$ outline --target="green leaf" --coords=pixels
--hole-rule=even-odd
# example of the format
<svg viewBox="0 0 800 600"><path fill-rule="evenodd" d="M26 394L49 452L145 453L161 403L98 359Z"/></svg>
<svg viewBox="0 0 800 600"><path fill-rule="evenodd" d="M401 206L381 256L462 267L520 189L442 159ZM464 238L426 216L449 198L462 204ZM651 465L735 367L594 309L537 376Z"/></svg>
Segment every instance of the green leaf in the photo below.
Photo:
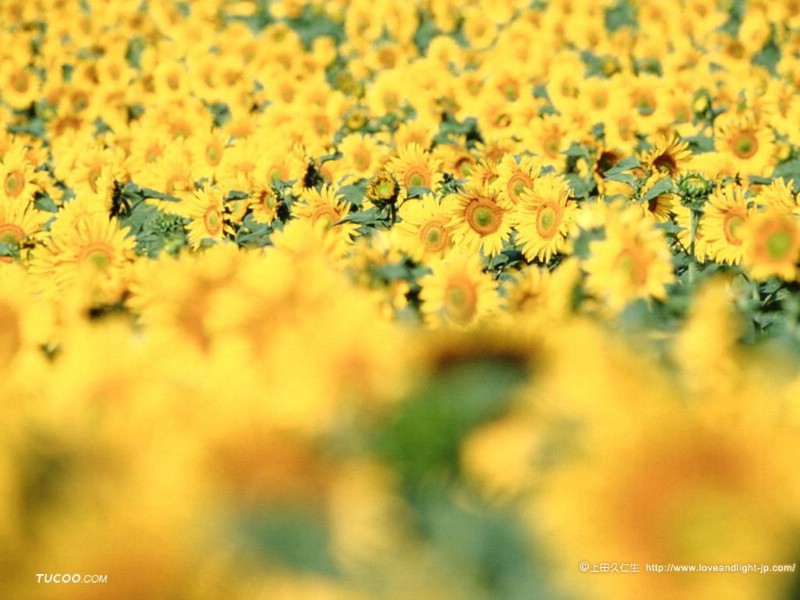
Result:
<svg viewBox="0 0 800 600"><path fill-rule="evenodd" d="M248 199L250 197L249 193L233 190L227 193L223 200L225 202L244 200Z"/></svg>
<svg viewBox="0 0 800 600"><path fill-rule="evenodd" d="M268 565L276 561L293 570L308 571L334 577L338 572L338 568L331 555L331 535L323 514L311 508L300 505L283 505L281 506L266 506L241 512L234 518L233 527L235 534L257 550L256 556L261 556Z"/></svg>
<svg viewBox="0 0 800 600"><path fill-rule="evenodd" d="M468 357L460 359L452 357L434 378L430 380L397 409L392 419L376 432L374 445L379 455L396 468L408 490L418 489L442 477L455 475L459 468L459 448L464 437L476 426L503 413L508 406L513 388L527 378L527 364L512 357Z"/></svg>
<svg viewBox="0 0 800 600"><path fill-rule="evenodd" d="M589 198L595 186L594 180L589 180L582 178L576 173L566 173L565 176L570 186L574 197L580 199L585 199Z"/></svg>
<svg viewBox="0 0 800 600"><path fill-rule="evenodd" d="M800 158L795 158L795 159L784 162L777 166L773 173L773 178L783 178L786 180L793 179L796 185L800 183Z"/></svg>
<svg viewBox="0 0 800 600"><path fill-rule="evenodd" d="M337 225L343 223L355 223L361 225L376 225L384 222L386 218L382 211L376 207L372 207L368 209L351 213L347 215L336 223Z"/></svg>
<svg viewBox="0 0 800 600"><path fill-rule="evenodd" d="M408 198L420 198L427 194L431 193L431 190L429 188L422 186L412 186L408 188Z"/></svg>
<svg viewBox="0 0 800 600"><path fill-rule="evenodd" d="M648 201L654 199L663 194L674 192L674 189L672 181L670 177L664 177L664 178L655 183L642 197L642 201Z"/></svg>
<svg viewBox="0 0 800 600"><path fill-rule="evenodd" d="M56 213L58 212L58 208L54 201L50 196L46 194L42 194L35 198L34 203L34 207L39 210L47 212Z"/></svg>
<svg viewBox="0 0 800 600"><path fill-rule="evenodd" d="M339 188L338 193L348 202L357 207L362 207L364 197L366 193L367 181L364 180L358 183L346 185Z"/></svg>
<svg viewBox="0 0 800 600"><path fill-rule="evenodd" d="M173 202L180 202L180 198L163 193L149 188L140 188L140 192L142 197L156 199Z"/></svg>
<svg viewBox="0 0 800 600"><path fill-rule="evenodd" d="M714 151L714 141L712 137L702 135L686 136L683 141L688 142L692 151L696 153L702 153Z"/></svg>
<svg viewBox="0 0 800 600"><path fill-rule="evenodd" d="M634 157L626 157L605 172L604 178L614 180L613 177L640 166L640 161Z"/></svg>
<svg viewBox="0 0 800 600"><path fill-rule="evenodd" d="M605 24L606 28L609 33L613 32L625 27L637 28L638 22L634 6L629 2L625 0L620 0L613 6L606 9L604 15Z"/></svg>

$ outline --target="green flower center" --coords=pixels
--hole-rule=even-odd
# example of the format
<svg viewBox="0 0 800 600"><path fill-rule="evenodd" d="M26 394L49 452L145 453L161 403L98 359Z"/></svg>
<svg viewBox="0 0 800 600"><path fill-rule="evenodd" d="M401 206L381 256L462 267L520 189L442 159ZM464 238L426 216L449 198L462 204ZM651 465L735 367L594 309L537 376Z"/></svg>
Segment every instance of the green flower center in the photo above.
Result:
<svg viewBox="0 0 800 600"><path fill-rule="evenodd" d="M447 243L446 233L442 224L437 221L432 221L425 224L421 231L421 238L425 246L426 251L431 252L438 252L444 249Z"/></svg>
<svg viewBox="0 0 800 600"><path fill-rule="evenodd" d="M444 307L447 318L458 325L467 325L473 318L477 309L477 294L472 283L467 280L451 282L445 290L444 299Z"/></svg>
<svg viewBox="0 0 800 600"><path fill-rule="evenodd" d="M21 193L21 183L23 179L22 173L18 170L14 170L7 174L4 185L4 188L7 196L11 197L15 197Z"/></svg>
<svg viewBox="0 0 800 600"><path fill-rule="evenodd" d="M85 246L81 251L78 258L81 263L89 263L99 271L105 270L109 266L112 261L113 255L113 248L108 244L104 242L96 242Z"/></svg>
<svg viewBox="0 0 800 600"><path fill-rule="evenodd" d="M424 186L426 181L424 176L418 172L413 172L407 179L407 187L419 187Z"/></svg>
<svg viewBox="0 0 800 600"><path fill-rule="evenodd" d="M734 214L726 217L724 224L724 231L726 239L731 245L741 245L742 241L739 234L739 230L745 221L743 216L739 214Z"/></svg>
<svg viewBox="0 0 800 600"><path fill-rule="evenodd" d="M209 207L204 216L204 223L208 233L213 236L217 235L221 229L221 219L219 211L213 207Z"/></svg>
<svg viewBox="0 0 800 600"><path fill-rule="evenodd" d="M736 156L742 159L746 159L751 157L758 151L758 142L756 137L752 133L746 132L736 139L734 145L734 152Z"/></svg>
<svg viewBox="0 0 800 600"><path fill-rule="evenodd" d="M467 206L465 215L468 225L481 236L488 235L495 232L500 228L502 220L502 210L495 203L488 199L483 198L479 198L474 200Z"/></svg>
<svg viewBox="0 0 800 600"><path fill-rule="evenodd" d="M778 231L773 233L767 237L766 246L767 253L772 260L780 260L786 258L787 253L791 250L793 239L789 232L785 231Z"/></svg>
<svg viewBox="0 0 800 600"><path fill-rule="evenodd" d="M559 223L560 225L559 213L556 208L551 202L540 207L538 212L536 224L538 235L543 238L551 238L556 235Z"/></svg>

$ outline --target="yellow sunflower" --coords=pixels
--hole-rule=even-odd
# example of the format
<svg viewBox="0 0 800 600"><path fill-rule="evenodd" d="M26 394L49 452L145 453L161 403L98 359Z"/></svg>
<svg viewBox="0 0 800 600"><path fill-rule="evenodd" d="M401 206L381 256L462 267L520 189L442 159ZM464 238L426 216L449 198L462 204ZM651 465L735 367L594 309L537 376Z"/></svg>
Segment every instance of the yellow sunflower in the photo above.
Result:
<svg viewBox="0 0 800 600"><path fill-rule="evenodd" d="M643 164L648 165L653 172L674 177L681 174L692 157L688 142L683 141L676 135L668 136L662 135L656 142L652 150L646 153L643 158Z"/></svg>
<svg viewBox="0 0 800 600"><path fill-rule="evenodd" d="M511 232L512 224L509 212L501 207L497 200L497 196L489 186L483 187L468 187L462 192L450 196L448 202L451 202L451 224L456 242L465 249L471 251L481 250L486 256L493 256L501 252L504 241L508 239Z"/></svg>
<svg viewBox="0 0 800 600"><path fill-rule="evenodd" d="M183 215L191 220L187 227L188 241L193 248L198 248L206 240L217 242L224 240L225 234L229 229L226 222L225 208L221 189L208 187L205 189L197 191L187 200L181 202L180 210Z"/></svg>
<svg viewBox="0 0 800 600"><path fill-rule="evenodd" d="M734 115L728 118L720 118L715 127L715 141L717 150L732 161L737 172L742 175L768 176L774 167L774 139L771 130L764 125L756 122L754 118L746 116Z"/></svg>
<svg viewBox="0 0 800 600"><path fill-rule="evenodd" d="M25 206L33 197L38 188L34 171L35 165L31 163L27 156L27 149L20 145L16 145L5 153L0 169L0 181L2 185L0 194L9 200L18 202Z"/></svg>
<svg viewBox="0 0 800 600"><path fill-rule="evenodd" d="M253 221L269 225L277 218L278 211L280 203L280 199L271 184L266 184L260 183L250 190L248 202L248 205L252 212Z"/></svg>
<svg viewBox="0 0 800 600"><path fill-rule="evenodd" d="M562 251L571 226L577 214L577 206L570 199L571 191L568 183L558 175L548 174L535 180L532 189L522 191L521 200L516 209L517 242L521 245L523 253L528 260L538 260L545 263L555 254Z"/></svg>
<svg viewBox="0 0 800 600"><path fill-rule="evenodd" d="M748 220L752 211L744 195L745 191L740 185L729 185L715 190L709 197L704 214L700 222L706 242L706 253L713 261L734 265L740 263L743 255L743 244L741 228Z"/></svg>
<svg viewBox="0 0 800 600"><path fill-rule="evenodd" d="M118 221L101 212L86 213L72 218L69 204L60 213L50 230L50 236L43 245L34 249L31 257L30 272L39 276L43 290L47 293L55 293L79 279L87 282L95 299L102 302L117 301L127 282L127 276L134 253L135 239L126 227L121 227Z"/></svg>
<svg viewBox="0 0 800 600"><path fill-rule="evenodd" d="M483 272L480 261L475 255L457 253L437 263L432 268L433 272L420 280L422 305L421 310L426 323L433 328L448 326L461 329L473 327L486 317L496 311L500 304L496 282L487 274Z"/></svg>
<svg viewBox="0 0 800 600"><path fill-rule="evenodd" d="M349 241L351 235L359 227L354 223L339 223L349 212L350 206L335 190L332 186L325 185L320 189L313 188L304 192L301 197L301 201L295 204L293 208L294 215L309 222L313 226L331 232Z"/></svg>
<svg viewBox="0 0 800 600"><path fill-rule="evenodd" d="M426 194L422 199L405 202L399 210L400 221L392 229L398 248L417 261L422 262L432 258L443 258L453 246L450 223L450 217L446 202L441 202L431 194Z"/></svg>
<svg viewBox="0 0 800 600"><path fill-rule="evenodd" d="M416 187L425 187L433 192L443 179L443 175L441 171L441 161L435 158L417 143L413 143L397 149L397 156L388 162L387 167L391 173L395 176L401 187L401 199L405 197L409 188Z"/></svg>
<svg viewBox="0 0 800 600"><path fill-rule="evenodd" d="M44 225L51 215L45 212L37 210L31 206L5 200L0 200L0 242L9 243L18 247L38 237Z"/></svg>
<svg viewBox="0 0 800 600"><path fill-rule="evenodd" d="M663 223L669 221L674 208L680 203L679 198L676 194L670 193L663 193L651 198L643 204L644 213L658 223ZM646 195L651 188L662 180L662 176L655 174L644 183L641 191L642 195Z"/></svg>
<svg viewBox="0 0 800 600"><path fill-rule="evenodd" d="M356 180L369 177L382 167L387 152L385 146L380 145L374 136L366 136L362 134L350 134L340 141L339 149L342 153L342 171L348 173L348 176Z"/></svg>
<svg viewBox="0 0 800 600"><path fill-rule="evenodd" d="M534 313L542 311L548 303L548 288L550 283L551 273L545 268L534 266L529 266L518 273L506 287L506 301L509 311L516 313Z"/></svg>
<svg viewBox="0 0 800 600"><path fill-rule="evenodd" d="M761 207L772 208L788 213L797 213L799 208L797 202L797 198L793 190L793 181L786 182L783 178L778 178L773 181L767 186L760 189L754 200L755 204Z"/></svg>
<svg viewBox="0 0 800 600"><path fill-rule="evenodd" d="M654 298L663 300L666 296L666 285L674 280L671 253L663 231L658 229L634 207L620 208L608 212L605 239L593 241L589 248L591 255L583 266L588 275L586 286L597 297L603 299L611 310L620 310L628 303L639 298Z"/></svg>
<svg viewBox="0 0 800 600"><path fill-rule="evenodd" d="M797 277L797 263L800 256L800 229L794 216L776 208L773 208L753 215L742 228L742 233L744 252L743 262L748 268L753 279L762 280L772 276L776 276L786 281L795 281Z"/></svg>

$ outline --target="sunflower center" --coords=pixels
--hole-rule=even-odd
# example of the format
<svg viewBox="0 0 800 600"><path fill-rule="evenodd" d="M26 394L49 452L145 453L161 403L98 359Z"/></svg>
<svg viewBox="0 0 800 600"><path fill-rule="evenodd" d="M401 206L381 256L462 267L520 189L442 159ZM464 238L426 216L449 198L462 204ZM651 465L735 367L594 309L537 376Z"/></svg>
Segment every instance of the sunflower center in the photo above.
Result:
<svg viewBox="0 0 800 600"><path fill-rule="evenodd" d="M544 147L549 157L553 158L558 155L560 146L559 139L555 137L551 136L545 141Z"/></svg>
<svg viewBox="0 0 800 600"><path fill-rule="evenodd" d="M212 166L215 166L219 164L221 157L221 153L219 148L217 144L209 145L206 149L205 155L207 163Z"/></svg>
<svg viewBox="0 0 800 600"><path fill-rule="evenodd" d="M787 255L791 250L793 246L793 238L789 231L782 230L773 232L769 235L766 241L766 250L770 259L777 261L787 258Z"/></svg>
<svg viewBox="0 0 800 600"><path fill-rule="evenodd" d="M455 170L463 176L466 177L470 175L472 171L473 162L471 157L461 157L456 161Z"/></svg>
<svg viewBox="0 0 800 600"><path fill-rule="evenodd" d="M211 206L206 209L204 216L204 224L207 231L211 236L215 236L219 234L222 228L222 219L219 210L215 207Z"/></svg>
<svg viewBox="0 0 800 600"><path fill-rule="evenodd" d="M277 205L275 194L270 190L265 189L260 192L258 196L258 203L263 206L267 210L273 210Z"/></svg>
<svg viewBox="0 0 800 600"><path fill-rule="evenodd" d="M741 245L742 241L738 231L745 222L744 215L737 211L731 211L725 215L723 226L725 236L728 243L737 246Z"/></svg>
<svg viewBox="0 0 800 600"><path fill-rule="evenodd" d="M641 286L645 284L647 279L647 265L640 255L638 255L629 249L626 249L621 252L616 261L615 265L620 271L626 275L628 280L636 286Z"/></svg>
<svg viewBox="0 0 800 600"><path fill-rule="evenodd" d="M22 243L25 237L25 234L22 228L15 224L11 223L2 223L0 226L0 242L18 245Z"/></svg>
<svg viewBox="0 0 800 600"><path fill-rule="evenodd" d="M460 325L467 325L474 317L477 310L477 294L474 286L469 280L457 280L449 283L445 291L444 298L444 307L447 318L453 322Z"/></svg>
<svg viewBox="0 0 800 600"><path fill-rule="evenodd" d="M548 239L554 237L557 233L560 222L560 210L555 204L548 202L542 204L537 211L536 226L538 235L543 238Z"/></svg>
<svg viewBox="0 0 800 600"><path fill-rule="evenodd" d="M29 85L28 76L26 72L22 71L16 71L11 77L11 83L14 90L20 93L24 93L28 91Z"/></svg>
<svg viewBox="0 0 800 600"><path fill-rule="evenodd" d="M502 211L493 201L483 198L473 200L467 207L466 212L466 218L467 222L472 229L482 236L496 232L500 227L502 223Z"/></svg>
<svg viewBox="0 0 800 600"><path fill-rule="evenodd" d="M325 229L331 229L340 218L340 215L332 207L325 205L315 208L311 215L311 220L312 224L316 224L319 222L323 223Z"/></svg>
<svg viewBox="0 0 800 600"><path fill-rule="evenodd" d="M674 158L669 154L661 154L653 160L653 166L656 170L670 175L674 175L677 173L678 167Z"/></svg>
<svg viewBox="0 0 800 600"><path fill-rule="evenodd" d="M98 182L100 177L101 167L96 166L91 168L87 177L88 182L92 191L97 194L98 188Z"/></svg>
<svg viewBox="0 0 800 600"><path fill-rule="evenodd" d="M608 97L604 94L599 93L592 98L592 103L595 108L600 109L605 107L608 102Z"/></svg>
<svg viewBox="0 0 800 600"><path fill-rule="evenodd" d="M405 173L404 183L407 188L416 187L427 187L428 178L426 173L422 169L421 167L412 167Z"/></svg>
<svg viewBox="0 0 800 600"><path fill-rule="evenodd" d="M511 181L511 185L509 187L509 194L514 201L517 202L520 200L520 196L524 190L530 187L530 183L527 181L523 175L518 174L513 177Z"/></svg>
<svg viewBox="0 0 800 600"><path fill-rule="evenodd" d="M7 196L12 198L18 196L22 191L24 180L24 175L21 170L15 169L8 173L6 176L4 184L4 189Z"/></svg>
<svg viewBox="0 0 800 600"><path fill-rule="evenodd" d="M365 150L360 150L355 153L353 161L356 168L360 171L366 171L369 167L371 162L369 153Z"/></svg>
<svg viewBox="0 0 800 600"><path fill-rule="evenodd" d="M758 141L755 135L751 132L744 132L735 138L733 146L733 152L738 158L745 159L751 158L758 151Z"/></svg>
<svg viewBox="0 0 800 600"><path fill-rule="evenodd" d="M113 261L114 251L110 244L103 242L95 242L86 245L81 250L78 256L79 262L90 264L99 271L105 270L108 265Z"/></svg>
<svg viewBox="0 0 800 600"><path fill-rule="evenodd" d="M440 252L446 247L447 241L447 235L444 227L442 223L438 221L430 221L423 226L420 232L420 238L423 242L426 251L431 252Z"/></svg>

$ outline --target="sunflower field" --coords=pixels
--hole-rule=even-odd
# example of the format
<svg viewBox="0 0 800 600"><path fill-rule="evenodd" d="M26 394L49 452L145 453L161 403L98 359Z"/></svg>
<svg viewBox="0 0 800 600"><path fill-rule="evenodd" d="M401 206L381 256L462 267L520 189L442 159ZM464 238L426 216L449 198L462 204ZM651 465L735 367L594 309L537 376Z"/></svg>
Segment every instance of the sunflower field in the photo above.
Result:
<svg viewBox="0 0 800 600"><path fill-rule="evenodd" d="M800 0L1 0L0 13L0 599L230 600L797 600L800 587Z"/></svg>

